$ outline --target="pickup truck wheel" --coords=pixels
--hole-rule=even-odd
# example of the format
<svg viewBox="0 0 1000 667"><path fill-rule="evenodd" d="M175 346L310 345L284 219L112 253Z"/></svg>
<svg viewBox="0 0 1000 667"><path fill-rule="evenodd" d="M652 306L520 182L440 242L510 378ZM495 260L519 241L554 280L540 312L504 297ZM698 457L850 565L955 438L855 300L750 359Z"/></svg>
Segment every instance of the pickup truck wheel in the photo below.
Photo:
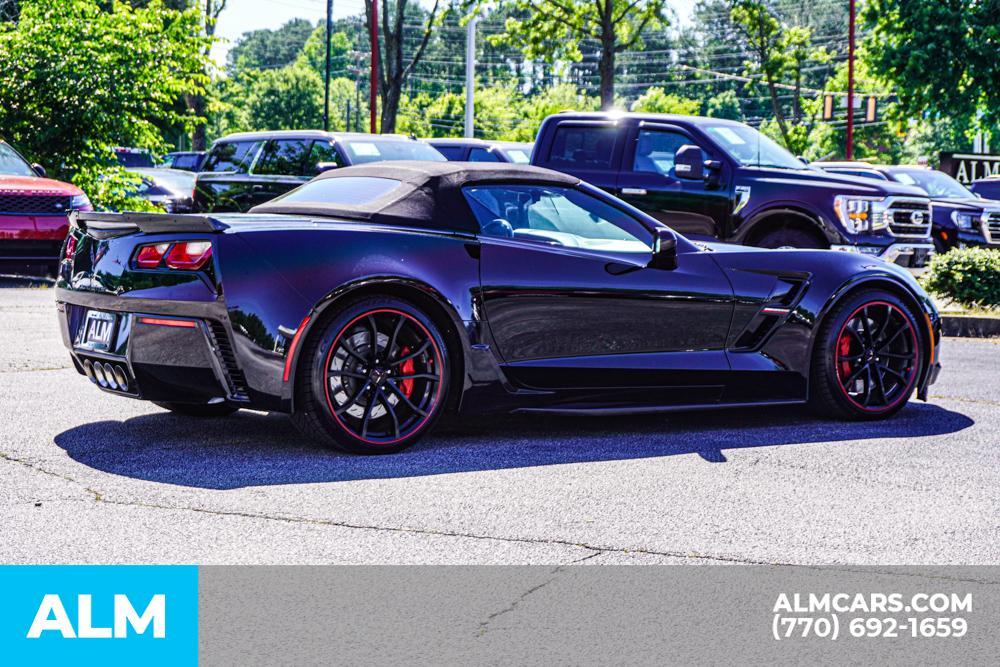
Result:
<svg viewBox="0 0 1000 667"><path fill-rule="evenodd" d="M400 451L411 445L431 429L443 410L448 389L449 368L446 344L431 319L408 302L389 297L373 297L350 305L330 320L319 334L312 337L303 352L303 365L297 385L297 406L291 420L303 433L321 442L352 453L381 454Z"/></svg>
<svg viewBox="0 0 1000 667"><path fill-rule="evenodd" d="M793 228L783 228L768 232L761 237L755 245L762 248L777 249L820 249L828 247L817 235L804 230Z"/></svg>

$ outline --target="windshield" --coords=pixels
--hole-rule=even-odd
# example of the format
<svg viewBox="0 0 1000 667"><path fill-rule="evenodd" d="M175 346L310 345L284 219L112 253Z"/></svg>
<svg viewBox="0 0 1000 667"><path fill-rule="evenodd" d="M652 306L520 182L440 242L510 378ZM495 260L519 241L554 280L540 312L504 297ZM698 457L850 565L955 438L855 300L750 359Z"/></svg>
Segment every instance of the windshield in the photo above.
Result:
<svg viewBox="0 0 1000 667"><path fill-rule="evenodd" d="M402 139L376 139L366 138L362 140L350 140L342 142L349 155L350 163L355 165L371 162L391 160L413 160L446 161L445 157L433 147L422 142Z"/></svg>
<svg viewBox="0 0 1000 667"><path fill-rule="evenodd" d="M162 169L141 169L129 170L134 173L138 174L146 180L153 182L165 189L181 194L190 196L193 190L196 178L195 174L189 172L169 170L160 168Z"/></svg>
<svg viewBox="0 0 1000 667"><path fill-rule="evenodd" d="M705 127L705 131L733 158L742 166L768 167L799 170L807 169L806 165L781 146L755 129L745 125L718 125Z"/></svg>
<svg viewBox="0 0 1000 667"><path fill-rule="evenodd" d="M512 163L519 164L528 164L530 161L530 149L516 148L506 148L504 151Z"/></svg>
<svg viewBox="0 0 1000 667"><path fill-rule="evenodd" d="M975 198L974 194L959 182L950 176L942 172L934 170L919 170L915 169L911 171L902 171L894 172L893 176L896 181L908 185L914 185L926 191L931 198L955 199L962 199Z"/></svg>
<svg viewBox="0 0 1000 667"><path fill-rule="evenodd" d="M5 144L0 143L0 175L27 176L36 176L30 165L23 160L14 150Z"/></svg>

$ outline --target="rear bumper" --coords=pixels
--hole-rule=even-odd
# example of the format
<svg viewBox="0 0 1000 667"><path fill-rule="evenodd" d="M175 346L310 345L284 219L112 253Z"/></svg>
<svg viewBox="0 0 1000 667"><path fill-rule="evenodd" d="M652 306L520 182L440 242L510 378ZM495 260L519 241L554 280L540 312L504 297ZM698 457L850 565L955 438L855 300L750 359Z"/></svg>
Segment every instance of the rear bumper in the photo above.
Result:
<svg viewBox="0 0 1000 667"><path fill-rule="evenodd" d="M221 304L158 301L153 304L132 303L128 300L108 295L90 294L57 288L56 296L62 337L77 370L103 391L144 400L196 403L225 402L250 406L251 400L242 372L232 352L231 336ZM114 314L113 332L107 345L91 345L84 341L87 310L99 310Z"/></svg>

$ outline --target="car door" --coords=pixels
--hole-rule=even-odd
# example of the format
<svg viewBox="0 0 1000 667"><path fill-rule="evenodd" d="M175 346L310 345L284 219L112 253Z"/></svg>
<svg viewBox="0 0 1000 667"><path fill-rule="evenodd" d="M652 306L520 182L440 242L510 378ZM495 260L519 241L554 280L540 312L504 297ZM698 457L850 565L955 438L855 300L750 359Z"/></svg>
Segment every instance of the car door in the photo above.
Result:
<svg viewBox="0 0 1000 667"><path fill-rule="evenodd" d="M485 185L466 188L465 194L482 228L480 248L482 303L492 337L509 378L523 386L542 389L586 388L619 394L624 390L640 390L628 400L659 404L713 402L721 392L720 373L730 369L724 348L733 309L731 285L710 257L685 241L676 270L647 269L651 254L652 232L629 213L602 199L596 190L530 185Z"/></svg>
<svg viewBox="0 0 1000 667"><path fill-rule="evenodd" d="M253 177L248 173L255 162L264 142L260 140L219 142L215 145L206 159L203 170L199 175L196 185L196 207L199 212L244 212L254 205L252 197Z"/></svg>
<svg viewBox="0 0 1000 667"><path fill-rule="evenodd" d="M730 199L724 172L716 175L715 181L681 179L676 174L674 166L675 153L684 145L700 146L706 161L713 157L688 131L675 125L643 122L631 128L618 179L618 196L684 235L720 238L723 234L730 208Z"/></svg>

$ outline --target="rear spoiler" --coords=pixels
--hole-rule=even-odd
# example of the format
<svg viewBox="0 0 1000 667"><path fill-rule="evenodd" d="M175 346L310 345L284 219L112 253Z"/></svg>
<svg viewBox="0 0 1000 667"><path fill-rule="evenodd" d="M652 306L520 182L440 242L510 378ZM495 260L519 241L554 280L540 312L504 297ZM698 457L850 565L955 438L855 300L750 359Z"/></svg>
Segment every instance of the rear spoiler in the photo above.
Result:
<svg viewBox="0 0 1000 667"><path fill-rule="evenodd" d="M183 214L123 213L86 212L76 211L70 214L70 224L87 233L109 236L117 236L139 231L150 234L159 233L219 233L229 227L215 218L204 215Z"/></svg>

